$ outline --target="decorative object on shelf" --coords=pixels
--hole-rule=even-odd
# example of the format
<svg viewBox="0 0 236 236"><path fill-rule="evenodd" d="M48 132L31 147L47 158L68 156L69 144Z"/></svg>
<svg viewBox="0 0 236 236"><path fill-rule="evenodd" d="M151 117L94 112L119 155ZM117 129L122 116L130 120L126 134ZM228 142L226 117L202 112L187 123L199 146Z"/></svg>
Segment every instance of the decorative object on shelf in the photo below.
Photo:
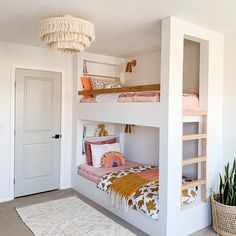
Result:
<svg viewBox="0 0 236 236"><path fill-rule="evenodd" d="M59 16L47 18L41 21L39 25L40 31L39 35L42 41L46 44L52 49L64 53L69 53L69 54L82 52L86 48L90 46L91 42L95 40L94 26L91 22L81 19L73 17L69 15L62 15L64 16Z"/></svg>
<svg viewBox="0 0 236 236"><path fill-rule="evenodd" d="M126 68L126 72L131 73L134 66L135 67L137 64L137 62L134 58L134 60L127 62Z"/></svg>
<svg viewBox="0 0 236 236"><path fill-rule="evenodd" d="M98 129L100 130L98 134L99 134L99 137L108 136L108 132L105 127L105 124L98 124Z"/></svg>
<svg viewBox="0 0 236 236"><path fill-rule="evenodd" d="M87 74L88 72L87 65L85 61L84 60L83 67L83 74Z"/></svg>
<svg viewBox="0 0 236 236"><path fill-rule="evenodd" d="M86 126L83 126L83 138L87 137L86 136Z"/></svg>
<svg viewBox="0 0 236 236"><path fill-rule="evenodd" d="M99 134L101 130L102 129L97 128L95 131L95 137L100 137Z"/></svg>
<svg viewBox="0 0 236 236"><path fill-rule="evenodd" d="M217 233L218 234L224 236L235 236L236 234L236 159L234 159L234 162L231 171L229 167L229 163L225 166L225 170L224 177L220 176L219 194L212 194L211 198L212 210L213 224L213 228Z"/></svg>
<svg viewBox="0 0 236 236"><path fill-rule="evenodd" d="M134 128L134 125L128 124L126 124L125 127L125 133L132 133L132 125Z"/></svg>

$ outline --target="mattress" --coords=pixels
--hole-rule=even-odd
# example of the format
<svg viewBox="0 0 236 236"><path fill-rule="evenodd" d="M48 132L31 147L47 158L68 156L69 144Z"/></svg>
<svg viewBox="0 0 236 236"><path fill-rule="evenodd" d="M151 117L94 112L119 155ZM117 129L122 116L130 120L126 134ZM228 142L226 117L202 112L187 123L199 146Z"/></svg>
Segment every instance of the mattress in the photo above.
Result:
<svg viewBox="0 0 236 236"><path fill-rule="evenodd" d="M98 95L95 97L82 98L81 101L83 103L117 103L117 102L121 103L125 103L146 102L159 102L160 100L160 94L157 92L142 92L138 93L124 93L108 94L104 94ZM182 98L183 100L183 110L198 110L199 108L199 100L197 95L193 94L188 94L184 93Z"/></svg>
<svg viewBox="0 0 236 236"><path fill-rule="evenodd" d="M81 164L78 169L78 174L93 182L97 184L101 179L104 176L110 173L120 171L118 170L123 170L140 166L141 164L130 162L126 161L126 165L117 167L107 168L96 168L90 165L86 164Z"/></svg>

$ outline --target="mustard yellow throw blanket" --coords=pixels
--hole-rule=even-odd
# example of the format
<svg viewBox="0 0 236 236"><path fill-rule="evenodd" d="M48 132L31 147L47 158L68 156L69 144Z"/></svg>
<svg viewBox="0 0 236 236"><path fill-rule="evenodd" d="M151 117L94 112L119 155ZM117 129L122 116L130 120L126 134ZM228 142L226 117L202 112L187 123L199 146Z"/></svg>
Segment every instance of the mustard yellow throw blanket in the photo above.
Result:
<svg viewBox="0 0 236 236"><path fill-rule="evenodd" d="M120 178L118 178L113 182L109 188L110 205L115 206L118 208L120 208L127 212L128 210L128 203L133 194L141 187L151 182L157 181L158 179L158 170L154 169L152 170L148 170L143 172L131 174L129 174Z"/></svg>

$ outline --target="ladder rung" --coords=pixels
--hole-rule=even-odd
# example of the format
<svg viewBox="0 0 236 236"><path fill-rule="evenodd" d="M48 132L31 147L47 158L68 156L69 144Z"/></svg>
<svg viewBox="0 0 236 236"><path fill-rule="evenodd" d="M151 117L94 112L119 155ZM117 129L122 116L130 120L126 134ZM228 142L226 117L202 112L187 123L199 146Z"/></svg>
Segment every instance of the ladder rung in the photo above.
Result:
<svg viewBox="0 0 236 236"><path fill-rule="evenodd" d="M182 162L183 167L184 166L193 164L206 161L206 157L204 156L205 157L200 156L202 157L195 157L190 159L184 160Z"/></svg>
<svg viewBox="0 0 236 236"><path fill-rule="evenodd" d="M188 182L182 185L182 190L185 190L190 188L193 187L204 185L206 184L206 180L204 179L198 179L200 180L196 180L189 182Z"/></svg>
<svg viewBox="0 0 236 236"><path fill-rule="evenodd" d="M183 112L183 116L206 116L207 115L207 111L202 111L204 110L199 111L185 110Z"/></svg>
<svg viewBox="0 0 236 236"><path fill-rule="evenodd" d="M194 140L203 139L207 138L207 134L196 134L192 135L184 135L182 138L183 141Z"/></svg>

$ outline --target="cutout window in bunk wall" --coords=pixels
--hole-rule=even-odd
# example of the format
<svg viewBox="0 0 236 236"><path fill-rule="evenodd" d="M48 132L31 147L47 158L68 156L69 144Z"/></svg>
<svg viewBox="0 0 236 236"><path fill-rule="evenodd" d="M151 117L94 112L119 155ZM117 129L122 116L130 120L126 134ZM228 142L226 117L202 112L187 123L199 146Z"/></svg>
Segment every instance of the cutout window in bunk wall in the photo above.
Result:
<svg viewBox="0 0 236 236"><path fill-rule="evenodd" d="M200 45L199 43L184 39L184 54L183 73L183 93L188 93L199 94L199 81L200 61Z"/></svg>
<svg viewBox="0 0 236 236"><path fill-rule="evenodd" d="M184 39L184 52L183 75L183 93L195 94L198 95L199 100L200 82L200 43L196 42L186 39ZM183 142L183 160L193 158L198 156L199 146L199 140L191 140L193 141ZM183 176L194 179L197 179L198 175L198 164L194 164L190 165L183 166ZM198 123L192 122L194 123L183 123L183 135L198 134Z"/></svg>

